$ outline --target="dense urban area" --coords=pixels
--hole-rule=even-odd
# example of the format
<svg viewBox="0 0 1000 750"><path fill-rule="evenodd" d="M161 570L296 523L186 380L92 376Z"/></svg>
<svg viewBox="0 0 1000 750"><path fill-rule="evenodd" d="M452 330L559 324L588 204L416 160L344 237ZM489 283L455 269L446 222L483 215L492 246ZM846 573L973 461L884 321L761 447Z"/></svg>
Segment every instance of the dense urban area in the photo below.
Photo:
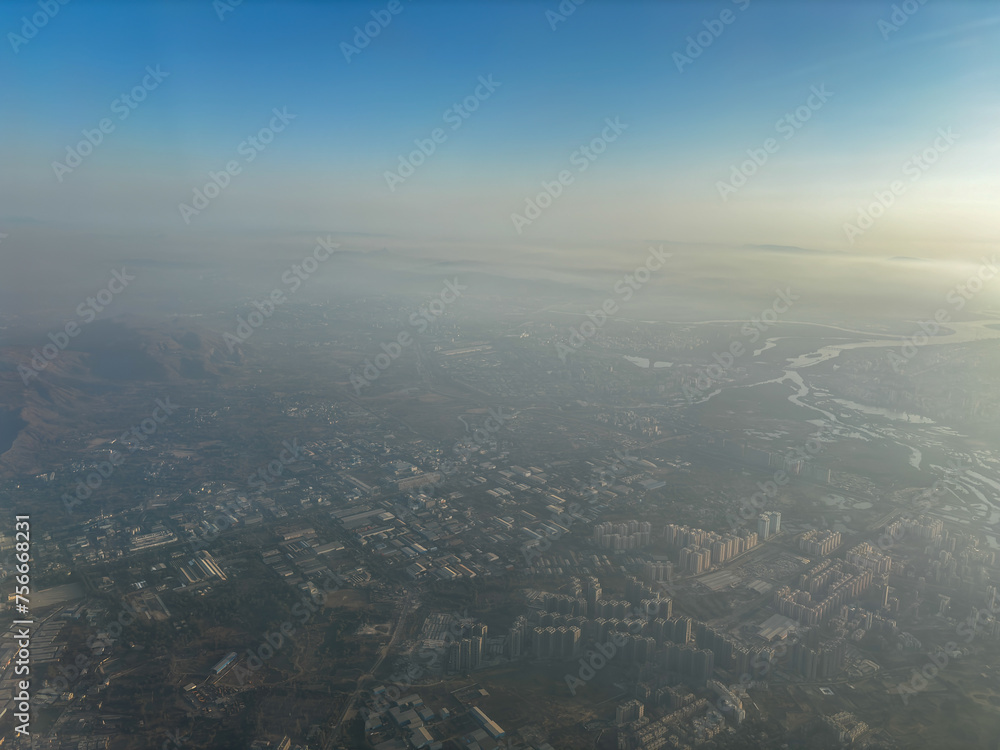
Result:
<svg viewBox="0 0 1000 750"><path fill-rule="evenodd" d="M930 345L899 375L882 348L826 348L824 326L785 320L735 367L713 355L746 338L737 324L613 322L564 359L558 345L573 336L571 310L530 313L514 304L492 323L472 310L444 314L396 358L382 345L408 326L406 308L382 298L332 308L302 305L230 352L219 332L181 320L159 327L97 323L92 352L66 352L31 383L4 462L21 473L5 480L1 492L31 519L33 748L216 747L530 748L803 747L940 747L939 732L959 733L974 744L1000 726L999 618L1000 470L978 437L995 433L996 392L971 378L962 388L939 377L939 362L995 360L989 341ZM15 723L18 642L13 627L2 641L4 724ZM15 619L16 539L7 532L1 542L9 618ZM109 357L130 373L128 383L101 374ZM328 338L331 318L350 329L342 340ZM81 404L71 412L58 401L73 391ZM826 354L811 358L800 349L805 341Z"/></svg>

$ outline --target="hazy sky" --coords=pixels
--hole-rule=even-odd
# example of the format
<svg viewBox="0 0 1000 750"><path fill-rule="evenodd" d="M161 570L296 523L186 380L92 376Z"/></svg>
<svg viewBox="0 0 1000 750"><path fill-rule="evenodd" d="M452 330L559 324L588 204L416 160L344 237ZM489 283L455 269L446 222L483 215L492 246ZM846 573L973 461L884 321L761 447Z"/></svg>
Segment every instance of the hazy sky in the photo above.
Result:
<svg viewBox="0 0 1000 750"><path fill-rule="evenodd" d="M649 241L789 245L870 255L974 258L995 248L1000 180L1000 13L995 3L927 2L894 28L892 3L794 2L605 3L589 0L559 21L557 2L471 3L243 3L226 11L224 2L105 3L74 0L28 38L22 17L42 14L36 2L0 5L0 170L0 254L58 252L41 246L59 237L60 253L108 251L171 256L203 247L236 252L241 242L336 233L368 245L516 248ZM177 207L233 160L241 168L224 190L186 223ZM896 180L903 186L890 208L851 243L844 225ZM565 169L572 179L538 218L517 228L511 217ZM385 176L439 127L434 153L391 190ZM105 118L109 133L71 172L52 166ZM737 191L720 188L750 149L766 159ZM261 150L245 142L274 121L273 109L295 115ZM352 52L357 26L377 26L372 13L391 19L365 47ZM604 152L590 161L577 150L603 135ZM471 96L477 109L464 118L451 108ZM917 167L909 159L927 148L935 163ZM147 82L133 109L119 98ZM159 81L146 68L168 74Z"/></svg>

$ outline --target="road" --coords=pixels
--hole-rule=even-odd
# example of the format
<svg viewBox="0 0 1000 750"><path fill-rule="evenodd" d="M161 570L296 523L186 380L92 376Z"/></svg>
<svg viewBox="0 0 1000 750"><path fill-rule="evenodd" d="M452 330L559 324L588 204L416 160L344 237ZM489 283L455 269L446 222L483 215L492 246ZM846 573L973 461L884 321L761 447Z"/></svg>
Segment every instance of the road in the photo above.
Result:
<svg viewBox="0 0 1000 750"><path fill-rule="evenodd" d="M328 740L323 746L323 750L330 750L333 744L340 736L342 727L358 698L365 682L369 679L373 678L381 664L391 652L403 630L410 609L413 593L408 593L400 612L399 617L390 640L382 649L378 657L368 672L359 676L355 690L346 705L339 719L335 725Z"/></svg>

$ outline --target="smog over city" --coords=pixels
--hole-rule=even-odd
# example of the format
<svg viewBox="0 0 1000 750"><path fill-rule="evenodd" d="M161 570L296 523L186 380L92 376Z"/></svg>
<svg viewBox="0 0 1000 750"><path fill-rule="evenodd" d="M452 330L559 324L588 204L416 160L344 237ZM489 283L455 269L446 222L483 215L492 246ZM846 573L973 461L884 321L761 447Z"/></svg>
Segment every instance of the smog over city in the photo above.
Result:
<svg viewBox="0 0 1000 750"><path fill-rule="evenodd" d="M341 748L475 750L992 749L1000 742L1000 7L981 1L592 0L267 2L263 0L10 0L0 10L0 741L30 750L336 750Z"/></svg>

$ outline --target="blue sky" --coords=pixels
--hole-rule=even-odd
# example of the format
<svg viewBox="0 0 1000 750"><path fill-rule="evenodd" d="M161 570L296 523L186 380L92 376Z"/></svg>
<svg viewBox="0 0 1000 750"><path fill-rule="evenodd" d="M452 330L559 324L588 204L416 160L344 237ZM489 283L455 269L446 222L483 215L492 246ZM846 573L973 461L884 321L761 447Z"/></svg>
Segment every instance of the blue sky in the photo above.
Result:
<svg viewBox="0 0 1000 750"><path fill-rule="evenodd" d="M558 2L444 3L400 1L400 13L348 62L340 47L389 3L262 3L246 0L219 19L212 2L96 3L72 0L23 44L11 39L38 3L0 5L0 164L7 178L0 189L0 227L48 227L98 236L124 232L166 254L187 241L256 231L291 237L329 231L401 246L443 242L495 248L664 240L697 243L778 244L879 255L974 256L997 240L995 213L1000 191L1000 12L992 3L912 3L917 11L885 38L878 21L891 19L893 4L779 2L609 3L587 0L553 29L545 11L558 11ZM850 244L843 229L873 197L899 177L910 154L932 147L940 129L950 129L959 137L861 238ZM177 207L234 158L242 170L210 205L185 224ZM575 179L539 218L517 233L510 217L566 168ZM51 165L107 116L115 129L60 182ZM390 191L385 175L439 126L447 137L413 174ZM738 190L723 199L718 185L770 137L779 147ZM276 107L296 116L249 164L238 152L242 141L268 124ZM570 163L575 150L601 134L608 117L628 126L583 173ZM112 111L113 101L143 80L147 66L170 74L122 121ZM481 75L500 84L455 131L445 122L445 110L474 93ZM775 132L779 118L805 105L814 86L832 93L787 140ZM680 72L674 56L725 12L733 20Z"/></svg>

